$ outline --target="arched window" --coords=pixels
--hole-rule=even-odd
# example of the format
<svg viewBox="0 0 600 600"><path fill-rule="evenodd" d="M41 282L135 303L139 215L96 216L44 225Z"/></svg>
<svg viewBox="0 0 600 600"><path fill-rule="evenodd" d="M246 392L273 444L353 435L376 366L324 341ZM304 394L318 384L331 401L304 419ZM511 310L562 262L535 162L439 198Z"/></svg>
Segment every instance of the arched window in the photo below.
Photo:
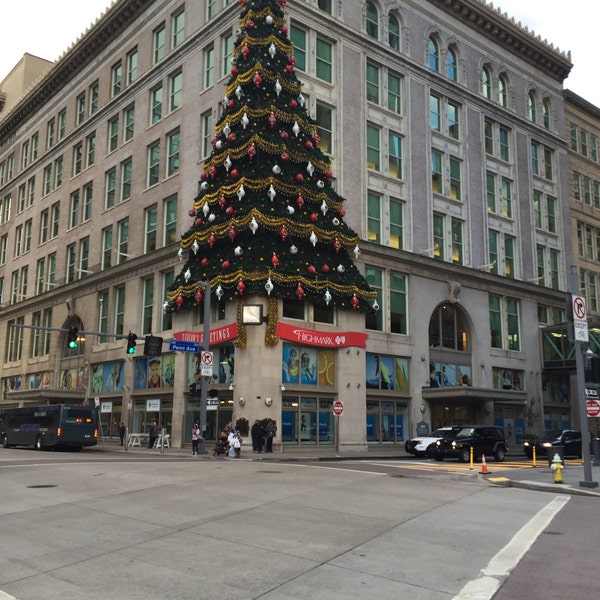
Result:
<svg viewBox="0 0 600 600"><path fill-rule="evenodd" d="M550 103L549 101L546 97L543 101L542 107L543 113L543 127L549 130L550 128Z"/></svg>
<svg viewBox="0 0 600 600"><path fill-rule="evenodd" d="M388 24L388 32L389 44L391 48L397 51L400 51L400 25L398 19L393 15L389 15Z"/></svg>
<svg viewBox="0 0 600 600"><path fill-rule="evenodd" d="M458 81L458 65L457 54L454 48L449 48L447 56L447 74L449 78L453 81Z"/></svg>
<svg viewBox="0 0 600 600"><path fill-rule="evenodd" d="M488 99L491 99L491 77L489 69L487 67L483 67L481 76L482 92L483 96Z"/></svg>
<svg viewBox="0 0 600 600"><path fill-rule="evenodd" d="M366 2L366 30L368 35L373 38L379 40L379 17L377 9L372 2Z"/></svg>
<svg viewBox="0 0 600 600"><path fill-rule="evenodd" d="M440 64L439 45L435 38L431 37L430 36L428 44L428 61L430 69L436 72L439 72Z"/></svg>
<svg viewBox="0 0 600 600"><path fill-rule="evenodd" d="M528 96L527 108L528 112L528 119L533 123L537 123L537 118L536 99L534 94L531 91Z"/></svg>
<svg viewBox="0 0 600 600"><path fill-rule="evenodd" d="M506 76L502 74L499 76L498 83L498 101L501 106L506 108L508 105L508 88L507 83Z"/></svg>
<svg viewBox="0 0 600 600"><path fill-rule="evenodd" d="M470 351L469 335L467 321L462 310L454 304L448 302L439 305L433 313L429 325L429 346L432 348L440 348L466 352Z"/></svg>

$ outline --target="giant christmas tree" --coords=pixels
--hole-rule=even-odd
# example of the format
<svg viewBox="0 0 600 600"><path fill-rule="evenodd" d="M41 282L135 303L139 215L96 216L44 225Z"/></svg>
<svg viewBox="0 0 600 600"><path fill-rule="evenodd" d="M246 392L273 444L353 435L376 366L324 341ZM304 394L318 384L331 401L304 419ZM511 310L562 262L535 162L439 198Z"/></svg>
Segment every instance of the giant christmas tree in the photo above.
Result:
<svg viewBox="0 0 600 600"><path fill-rule="evenodd" d="M377 310L376 296L356 267L349 253L359 256L358 235L344 223L343 198L333 190L329 158L318 148L319 138L315 121L308 114L294 66L295 61L283 15L286 0L240 0L241 13L223 109L212 140L213 149L201 175L200 190L190 211L192 226L182 237L179 257L188 259L166 294L165 310L176 311L198 307L203 299L202 282L208 282L219 300L244 302L248 296L269 296L271 317L278 297L320 305L360 311Z"/></svg>

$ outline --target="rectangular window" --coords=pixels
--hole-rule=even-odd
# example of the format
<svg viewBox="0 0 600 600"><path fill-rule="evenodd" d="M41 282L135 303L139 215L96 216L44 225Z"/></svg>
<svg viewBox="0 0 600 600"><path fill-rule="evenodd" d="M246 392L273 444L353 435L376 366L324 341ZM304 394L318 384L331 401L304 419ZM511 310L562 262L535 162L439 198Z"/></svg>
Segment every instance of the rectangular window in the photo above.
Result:
<svg viewBox="0 0 600 600"><path fill-rule="evenodd" d="M66 247L66 283L70 283L76 280L76 247L74 243Z"/></svg>
<svg viewBox="0 0 600 600"><path fill-rule="evenodd" d="M461 165L460 161L455 158L450 157L449 161L450 171L450 194L453 199L458 200L462 199L461 190Z"/></svg>
<svg viewBox="0 0 600 600"><path fill-rule="evenodd" d="M96 136L94 132L86 138L86 168L88 168L94 164L95 159Z"/></svg>
<svg viewBox="0 0 600 600"><path fill-rule="evenodd" d="M333 48L332 44L317 36L316 45L316 74L318 78L330 83L332 82L333 64Z"/></svg>
<svg viewBox="0 0 600 600"><path fill-rule="evenodd" d="M99 106L99 82L94 82L89 89L89 112L91 116L98 110Z"/></svg>
<svg viewBox="0 0 600 600"><path fill-rule="evenodd" d="M445 228L443 215L433 213L433 231L434 253L434 258L441 260L444 260L445 254L445 237L444 232Z"/></svg>
<svg viewBox="0 0 600 600"><path fill-rule="evenodd" d="M172 16L171 30L172 32L172 47L173 49L177 47L183 43L185 36L185 13L183 10Z"/></svg>
<svg viewBox="0 0 600 600"><path fill-rule="evenodd" d="M205 83L205 88L211 87L214 83L214 47L210 46L204 50L204 61Z"/></svg>
<svg viewBox="0 0 600 600"><path fill-rule="evenodd" d="M114 207L115 203L116 187L116 169L112 169L105 174L105 209L109 209Z"/></svg>
<svg viewBox="0 0 600 600"><path fill-rule="evenodd" d="M78 273L80 279L90 274L89 269L89 238L86 237L81 240L79 247L79 268L77 269Z"/></svg>
<svg viewBox="0 0 600 600"><path fill-rule="evenodd" d="M452 239L452 262L456 264L463 264L463 222L457 219L453 218L451 219Z"/></svg>
<svg viewBox="0 0 600 600"><path fill-rule="evenodd" d="M148 163L147 186L150 187L159 183L160 179L160 142L156 142L148 148Z"/></svg>
<svg viewBox="0 0 600 600"><path fill-rule="evenodd" d="M120 117L116 116L108 122L108 151L109 153L117 149L118 145L119 131L119 118Z"/></svg>
<svg viewBox="0 0 600 600"><path fill-rule="evenodd" d="M210 111L203 114L201 118L202 128L202 158L207 158L210 154L212 150L211 140L213 133L212 116L212 112Z"/></svg>
<svg viewBox="0 0 600 600"><path fill-rule="evenodd" d="M180 140L180 135L179 130L167 136L167 177L171 176L179 171L179 162Z"/></svg>
<svg viewBox="0 0 600 600"><path fill-rule="evenodd" d="M108 326L109 304L109 295L108 291L103 291L99 293L99 303L100 307L99 316L99 332L104 334L108 333ZM105 336L100 336L96 339L99 344L105 344L109 339Z"/></svg>
<svg viewBox="0 0 600 600"><path fill-rule="evenodd" d="M519 301L508 297L506 301L507 315L507 323L508 345L509 350L520 351L519 313Z"/></svg>
<svg viewBox="0 0 600 600"><path fill-rule="evenodd" d="M142 335L151 334L153 330L153 325L154 289L154 278L149 278L143 281L143 300L142 323Z"/></svg>
<svg viewBox="0 0 600 600"><path fill-rule="evenodd" d="M222 37L222 76L226 76L230 73L231 69L231 60L233 51L234 43L233 35L229 34Z"/></svg>
<svg viewBox="0 0 600 600"><path fill-rule="evenodd" d="M448 102L447 107L448 134L448 135L454 139L459 139L460 135L459 120L459 106L452 102Z"/></svg>
<svg viewBox="0 0 600 600"><path fill-rule="evenodd" d="M118 264L125 262L128 257L128 249L129 227L129 219L126 219L118 223Z"/></svg>
<svg viewBox="0 0 600 600"><path fill-rule="evenodd" d="M392 333L402 334L406 335L408 333L407 304L406 276L391 271L390 276L390 329Z"/></svg>
<svg viewBox="0 0 600 600"><path fill-rule="evenodd" d="M86 113L86 102L85 93L78 96L76 102L76 125L82 124L85 119Z"/></svg>
<svg viewBox="0 0 600 600"><path fill-rule="evenodd" d="M181 107L182 97L182 85L183 77L181 71L170 77L169 84L169 108L170 112L171 112Z"/></svg>
<svg viewBox="0 0 600 600"><path fill-rule="evenodd" d="M367 235L370 242L381 243L381 198L379 195L372 192L368 192L367 199L367 209L368 213L367 218L367 223L368 231Z"/></svg>
<svg viewBox="0 0 600 600"><path fill-rule="evenodd" d="M145 252L149 252L155 250L157 247L157 208L155 206L145 210Z"/></svg>
<svg viewBox="0 0 600 600"><path fill-rule="evenodd" d="M51 233L50 238L53 239L57 237L59 233L60 215L60 203L56 202L51 208Z"/></svg>
<svg viewBox="0 0 600 600"><path fill-rule="evenodd" d="M544 147L544 175L546 179L552 181L553 179L553 151L549 148Z"/></svg>
<svg viewBox="0 0 600 600"><path fill-rule="evenodd" d="M80 173L82 169L83 157L83 147L81 142L74 147L73 152L73 168L72 172L74 176Z"/></svg>
<svg viewBox="0 0 600 600"><path fill-rule="evenodd" d="M121 163L121 194L120 201L122 202L127 200L131 198L132 174L132 159L130 158Z"/></svg>
<svg viewBox="0 0 600 600"><path fill-rule="evenodd" d="M515 256L516 238L506 235L504 237L504 276L511 278L515 278ZM495 263L498 265L498 262Z"/></svg>
<svg viewBox="0 0 600 600"><path fill-rule="evenodd" d="M504 161L508 162L510 158L509 147L509 132L506 128L500 127L499 130L500 157Z"/></svg>
<svg viewBox="0 0 600 600"><path fill-rule="evenodd" d="M48 149L52 148L55 142L55 123L54 118L47 123L47 149Z"/></svg>
<svg viewBox="0 0 600 600"><path fill-rule="evenodd" d="M489 212L495 213L497 209L496 202L496 175L488 171L486 174L486 186L487 208Z"/></svg>
<svg viewBox="0 0 600 600"><path fill-rule="evenodd" d="M123 335L124 331L125 294L125 287L118 287L115 291L115 309L114 332L117 335Z"/></svg>
<svg viewBox="0 0 600 600"><path fill-rule="evenodd" d="M150 123L153 124L159 121L162 117L162 113L163 91L161 85L150 92L151 99L150 100L151 112L150 119Z"/></svg>
<svg viewBox="0 0 600 600"><path fill-rule="evenodd" d="M163 23L161 26L154 30L153 35L153 63L156 64L164 58L165 54L166 30Z"/></svg>
<svg viewBox="0 0 600 600"><path fill-rule="evenodd" d="M497 232L489 229L488 234L488 244L489 248L488 255L489 264L497 265L499 264L498 257L498 241L500 234Z"/></svg>
<svg viewBox="0 0 600 600"><path fill-rule="evenodd" d="M58 116L58 127L57 136L58 140L63 139L66 133L66 124L67 116L66 109L63 109Z"/></svg>
<svg viewBox="0 0 600 600"><path fill-rule="evenodd" d="M84 186L83 191L83 200L82 221L84 222L90 220L92 216L93 196L93 183L90 182Z"/></svg>
<svg viewBox="0 0 600 600"><path fill-rule="evenodd" d="M294 48L294 55L296 60L295 67L302 71L306 71L307 41L306 42L307 36L306 31L292 24L290 28L290 38Z"/></svg>
<svg viewBox="0 0 600 600"><path fill-rule="evenodd" d="M534 221L536 228L542 228L542 193L537 190L533 190L533 201L534 217Z"/></svg>
<svg viewBox="0 0 600 600"><path fill-rule="evenodd" d="M429 104L430 122L430 126L433 131L441 131L440 98L434 95L430 95Z"/></svg>
<svg viewBox="0 0 600 600"><path fill-rule="evenodd" d="M443 193L443 188L442 159L442 155L439 151L432 150L431 155L431 167L432 189L433 193Z"/></svg>
<svg viewBox="0 0 600 600"><path fill-rule="evenodd" d="M388 74L388 109L400 115L402 110L401 103L401 78L393 74Z"/></svg>
<svg viewBox="0 0 600 600"><path fill-rule="evenodd" d="M127 85L129 85L136 81L137 77L138 63L138 52L137 48L127 54L127 72L126 77Z"/></svg>
<svg viewBox="0 0 600 600"><path fill-rule="evenodd" d="M559 257L558 251L551 248L549 253L550 265L550 286L554 289L559 289L560 287Z"/></svg>
<svg viewBox="0 0 600 600"><path fill-rule="evenodd" d="M539 174L539 145L535 142L531 141L531 169L533 174Z"/></svg>
<svg viewBox="0 0 600 600"><path fill-rule="evenodd" d="M502 322L501 299L499 296L489 294L489 309L490 331L490 345L494 348L502 348Z"/></svg>
<svg viewBox="0 0 600 600"><path fill-rule="evenodd" d="M383 271L376 268L367 266L365 270L365 278L369 285L377 294L376 300L380 308L375 314L366 314L365 324L366 328L372 330L383 331L383 322L385 311L384 306L383 283Z"/></svg>
<svg viewBox="0 0 600 600"><path fill-rule="evenodd" d="M80 200L79 195L79 191L77 190L70 195L70 208L69 227L73 228L77 226L79 222L79 204Z"/></svg>
<svg viewBox="0 0 600 600"><path fill-rule="evenodd" d="M366 90L367 100L376 104L379 104L380 94L380 71L379 67L368 62L366 66Z"/></svg>
<svg viewBox="0 0 600 600"><path fill-rule="evenodd" d="M390 235L389 246L398 249L403 249L403 204L400 200L390 199Z"/></svg>
<svg viewBox="0 0 600 600"><path fill-rule="evenodd" d="M332 109L317 101L316 109L317 119L317 132L320 138L319 147L324 153L332 154L333 150L333 114Z"/></svg>
<svg viewBox="0 0 600 600"><path fill-rule="evenodd" d="M556 199L547 195L546 203L547 205L547 230L552 233L557 233L556 210Z"/></svg>
<svg viewBox="0 0 600 600"><path fill-rule="evenodd" d="M40 245L48 241L49 237L49 209L45 209L40 215Z"/></svg>
<svg viewBox="0 0 600 600"><path fill-rule="evenodd" d="M135 110L134 105L124 110L123 114L124 118L124 134L123 141L126 142L132 139L134 135L134 130Z"/></svg>
<svg viewBox="0 0 600 600"><path fill-rule="evenodd" d="M493 125L490 121L486 119L484 126L484 134L485 150L486 154L493 155L494 153L494 142Z"/></svg>
<svg viewBox="0 0 600 600"><path fill-rule="evenodd" d="M512 218L512 185L510 181L504 178L502 180L502 215L509 218Z"/></svg>
<svg viewBox="0 0 600 600"><path fill-rule="evenodd" d="M115 96L121 92L122 80L122 68L121 61L119 61L113 65L111 69L111 97Z"/></svg>
<svg viewBox="0 0 600 600"><path fill-rule="evenodd" d="M163 209L164 219L164 237L163 244L167 245L177 241L177 196L173 196L165 200Z"/></svg>
<svg viewBox="0 0 600 600"><path fill-rule="evenodd" d="M112 226L103 230L102 235L102 269L106 269L112 266L113 238L113 231Z"/></svg>
<svg viewBox="0 0 600 600"><path fill-rule="evenodd" d="M380 171L380 129L374 125L371 124L367 124L367 164L368 168Z"/></svg>
<svg viewBox="0 0 600 600"><path fill-rule="evenodd" d="M389 150L388 171L390 176L395 178L402 179L403 174L402 167L402 138L397 134L390 132L389 135Z"/></svg>
<svg viewBox="0 0 600 600"><path fill-rule="evenodd" d="M60 187L62 183L63 167L63 158L61 157L55 160L54 167L54 171L55 187Z"/></svg>

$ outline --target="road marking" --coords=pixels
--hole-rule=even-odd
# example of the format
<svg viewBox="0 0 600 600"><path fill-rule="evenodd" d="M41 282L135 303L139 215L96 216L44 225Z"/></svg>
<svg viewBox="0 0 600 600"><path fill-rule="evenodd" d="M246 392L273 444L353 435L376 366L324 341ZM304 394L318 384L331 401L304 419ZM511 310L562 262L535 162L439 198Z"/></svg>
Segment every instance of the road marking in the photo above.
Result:
<svg viewBox="0 0 600 600"><path fill-rule="evenodd" d="M0 600L17 600L16 598L0 590Z"/></svg>
<svg viewBox="0 0 600 600"><path fill-rule="evenodd" d="M487 567L481 570L481 576L467 583L460 592L453 600L490 600L500 586L501 582L519 562L545 528L549 525L558 512L563 508L570 498L569 496L563 497L557 496L522 527L508 543L492 558Z"/></svg>

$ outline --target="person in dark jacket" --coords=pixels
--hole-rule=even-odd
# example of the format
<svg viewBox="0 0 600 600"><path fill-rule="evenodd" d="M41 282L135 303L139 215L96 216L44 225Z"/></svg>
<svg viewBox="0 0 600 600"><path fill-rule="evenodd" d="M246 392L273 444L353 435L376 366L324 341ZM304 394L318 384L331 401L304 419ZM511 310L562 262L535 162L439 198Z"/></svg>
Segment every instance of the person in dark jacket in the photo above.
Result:
<svg viewBox="0 0 600 600"><path fill-rule="evenodd" d="M253 449L253 453L262 453L263 449L264 439L264 434L262 425L260 420L257 418L251 429L251 434Z"/></svg>
<svg viewBox="0 0 600 600"><path fill-rule="evenodd" d="M160 433L160 430L156 421L154 421L149 433L148 449L152 449L153 448L156 441Z"/></svg>
<svg viewBox="0 0 600 600"><path fill-rule="evenodd" d="M126 431L126 427L124 423L122 421L118 427L118 431L120 440L120 445L123 446Z"/></svg>
<svg viewBox="0 0 600 600"><path fill-rule="evenodd" d="M264 428L264 432L266 440L266 453L273 453L272 447L273 441L276 431L276 427L275 423L272 419L268 419L268 420Z"/></svg>

